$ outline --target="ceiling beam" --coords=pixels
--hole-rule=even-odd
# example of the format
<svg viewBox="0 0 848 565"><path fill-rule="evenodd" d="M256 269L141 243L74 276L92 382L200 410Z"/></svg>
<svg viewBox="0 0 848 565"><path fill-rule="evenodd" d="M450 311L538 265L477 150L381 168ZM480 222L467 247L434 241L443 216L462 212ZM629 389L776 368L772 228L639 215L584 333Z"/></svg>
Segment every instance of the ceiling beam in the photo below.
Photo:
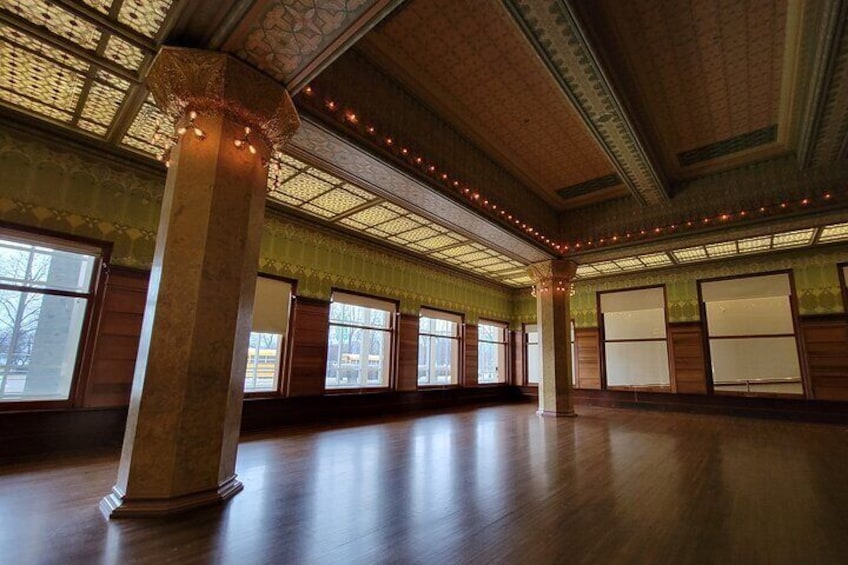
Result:
<svg viewBox="0 0 848 565"><path fill-rule="evenodd" d="M591 44L570 0L502 0L504 5L572 104L635 198L643 205L653 205L667 202L670 197L668 182L651 149L644 141L625 105L611 83L595 49Z"/></svg>

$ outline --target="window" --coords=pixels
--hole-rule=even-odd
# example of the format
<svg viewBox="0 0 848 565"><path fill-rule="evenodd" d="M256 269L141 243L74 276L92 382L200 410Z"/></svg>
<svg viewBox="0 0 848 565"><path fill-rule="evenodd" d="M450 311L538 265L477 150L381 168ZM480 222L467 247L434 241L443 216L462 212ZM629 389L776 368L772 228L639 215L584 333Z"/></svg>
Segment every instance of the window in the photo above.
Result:
<svg viewBox="0 0 848 565"><path fill-rule="evenodd" d="M840 266L840 270L842 277L842 281L844 301L844 306L847 313L848 311L848 264Z"/></svg>
<svg viewBox="0 0 848 565"><path fill-rule="evenodd" d="M419 324L419 341L418 384L423 386L432 385L451 385L458 384L461 317L457 315L428 309L422 309Z"/></svg>
<svg viewBox="0 0 848 565"><path fill-rule="evenodd" d="M506 381L506 340L507 328L505 324L493 323L482 323L478 324L478 383L484 384L489 383L502 383Z"/></svg>
<svg viewBox="0 0 848 565"><path fill-rule="evenodd" d="M577 360L576 356L575 333L575 323L573 319L570 322L570 346L571 358L572 380L572 384L575 389L578 385L577 372Z"/></svg>
<svg viewBox="0 0 848 565"><path fill-rule="evenodd" d="M260 276L257 277L253 313L252 331L250 335L244 391L249 392L278 391L282 354L288 325L291 296L291 285L283 281Z"/></svg>
<svg viewBox="0 0 848 565"><path fill-rule="evenodd" d="M68 400L78 357L83 327L92 297L94 273L99 261L100 249L73 245L50 238L36 238L17 232L0 230L0 401Z"/></svg>
<svg viewBox="0 0 848 565"><path fill-rule="evenodd" d="M600 305L603 318L606 375L608 388L624 387L633 388L670 388L669 369L664 290L660 287L654 288L604 293L600 294Z"/></svg>
<svg viewBox="0 0 848 565"><path fill-rule="evenodd" d="M525 327L525 333L526 347L525 351L527 363L527 384L537 385L540 381L540 352L538 327L534 324L527 324Z"/></svg>
<svg viewBox="0 0 848 565"><path fill-rule="evenodd" d="M330 308L330 319L326 389L382 388L389 386L389 378L392 335L396 308L394 303L377 299L334 291Z"/></svg>
<svg viewBox="0 0 848 565"><path fill-rule="evenodd" d="M701 283L701 294L706 314L707 330L714 391L718 393L726 392L803 394L803 390L791 302L791 288L788 273Z"/></svg>

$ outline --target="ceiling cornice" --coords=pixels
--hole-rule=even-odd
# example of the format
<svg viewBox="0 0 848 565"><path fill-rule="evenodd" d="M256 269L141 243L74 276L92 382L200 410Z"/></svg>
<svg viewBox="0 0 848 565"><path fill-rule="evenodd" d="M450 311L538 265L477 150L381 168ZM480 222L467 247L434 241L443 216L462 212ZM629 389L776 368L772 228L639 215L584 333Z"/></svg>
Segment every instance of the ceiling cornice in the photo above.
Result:
<svg viewBox="0 0 848 565"><path fill-rule="evenodd" d="M831 98L835 72L840 66L844 75L844 68L848 60L848 44L845 40L848 15L848 3L843 0L821 0L809 4L805 14L803 35L811 44L810 48L812 52L808 64L810 77L804 77L809 87L802 115L798 149L798 163L801 168L808 168L815 160L820 162L822 155L815 155L829 98Z"/></svg>
<svg viewBox="0 0 848 565"><path fill-rule="evenodd" d="M636 199L643 205L666 203L670 197L668 183L656 159L638 131L634 121L614 89L575 12L570 0L503 0L504 4L573 105Z"/></svg>

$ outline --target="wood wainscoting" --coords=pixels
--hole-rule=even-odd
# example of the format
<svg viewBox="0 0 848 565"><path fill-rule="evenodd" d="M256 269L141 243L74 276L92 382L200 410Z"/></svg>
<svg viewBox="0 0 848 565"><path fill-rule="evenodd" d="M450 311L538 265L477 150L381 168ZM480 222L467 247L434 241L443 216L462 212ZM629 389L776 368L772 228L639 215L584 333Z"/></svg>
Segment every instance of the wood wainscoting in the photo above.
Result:
<svg viewBox="0 0 848 565"><path fill-rule="evenodd" d="M676 385L676 392L683 394L707 394L708 390L702 326L699 322L669 324L669 346L672 353L672 365L670 369L670 373Z"/></svg>
<svg viewBox="0 0 848 565"><path fill-rule="evenodd" d="M467 324L464 329L464 359L461 374L461 386L472 387L478 386L478 363L479 359L478 340L478 326Z"/></svg>
<svg viewBox="0 0 848 565"><path fill-rule="evenodd" d="M417 390L418 368L418 358L419 316L410 314L400 314L398 328L398 341L397 391L413 391Z"/></svg>
<svg viewBox="0 0 848 565"><path fill-rule="evenodd" d="M575 331L575 354L577 358L577 387L583 389L598 389L602 389L600 350L600 333L598 328L577 328Z"/></svg>
<svg viewBox="0 0 848 565"><path fill-rule="evenodd" d="M848 401L848 316L842 314L821 316L807 316L799 318L799 331L803 344L809 377L814 399L821 400Z"/></svg>
<svg viewBox="0 0 848 565"><path fill-rule="evenodd" d="M286 371L289 376L286 380L288 384L287 395L294 397L301 396L322 395L325 389L327 355L328 354L329 316L330 302L321 300L299 297L294 302L294 310L291 329L292 334L290 363Z"/></svg>
<svg viewBox="0 0 848 565"><path fill-rule="evenodd" d="M103 291L102 305L92 333L93 342L87 378L83 379L85 386L82 402L82 406L92 408L128 406L139 344L140 334L147 294L149 272L117 267L111 267Z"/></svg>

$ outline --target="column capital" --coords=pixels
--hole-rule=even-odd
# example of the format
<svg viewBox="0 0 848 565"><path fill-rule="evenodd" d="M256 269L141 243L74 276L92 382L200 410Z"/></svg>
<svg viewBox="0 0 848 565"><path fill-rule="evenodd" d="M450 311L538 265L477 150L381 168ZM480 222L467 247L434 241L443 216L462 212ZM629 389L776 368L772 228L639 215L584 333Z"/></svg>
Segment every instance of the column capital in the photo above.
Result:
<svg viewBox="0 0 848 565"><path fill-rule="evenodd" d="M157 104L173 121L175 125L185 118L188 112L222 115L239 124L250 128L250 132L262 140L266 152L279 151L299 127L300 121L293 103L286 89L273 79L226 53L178 47L163 47L153 61L146 82Z"/></svg>
<svg viewBox="0 0 848 565"><path fill-rule="evenodd" d="M554 259L530 264L528 267L528 274L535 284L549 283L552 281L568 284L572 281L576 271L577 263L573 261L565 259Z"/></svg>

